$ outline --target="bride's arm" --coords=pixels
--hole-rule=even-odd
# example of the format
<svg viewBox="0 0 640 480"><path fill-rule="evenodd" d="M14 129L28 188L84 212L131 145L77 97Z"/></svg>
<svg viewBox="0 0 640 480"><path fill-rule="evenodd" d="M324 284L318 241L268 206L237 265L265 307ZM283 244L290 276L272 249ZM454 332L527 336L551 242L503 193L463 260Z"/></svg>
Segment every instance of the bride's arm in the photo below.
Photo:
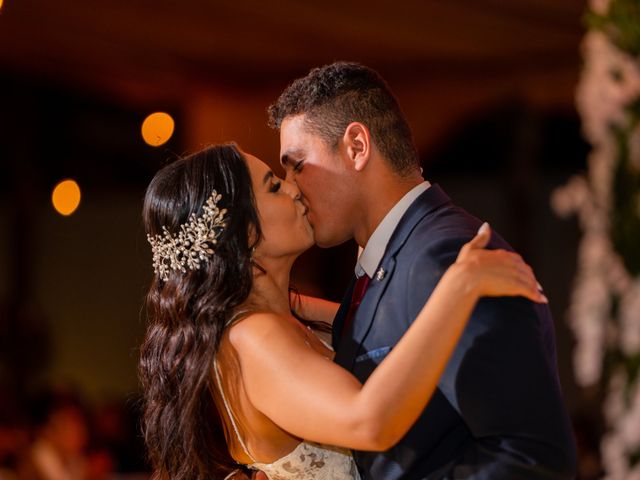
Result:
<svg viewBox="0 0 640 480"><path fill-rule="evenodd" d="M426 304L404 336L363 385L350 373L318 354L306 345L297 327L285 319L272 314L255 314L233 326L230 333L230 339L240 358L243 382L252 404L282 428L294 435L308 440L362 450L385 450L401 439L421 413L431 396L479 297L492 296L521 295L535 301L544 301L531 270L518 255L503 251L482 250L488 239L486 231L464 246L458 261L446 271Z"/></svg>
<svg viewBox="0 0 640 480"><path fill-rule="evenodd" d="M294 312L300 317L306 320L317 321L332 325L335 316L339 307L338 303L333 302L320 298L299 294L291 292L291 305Z"/></svg>

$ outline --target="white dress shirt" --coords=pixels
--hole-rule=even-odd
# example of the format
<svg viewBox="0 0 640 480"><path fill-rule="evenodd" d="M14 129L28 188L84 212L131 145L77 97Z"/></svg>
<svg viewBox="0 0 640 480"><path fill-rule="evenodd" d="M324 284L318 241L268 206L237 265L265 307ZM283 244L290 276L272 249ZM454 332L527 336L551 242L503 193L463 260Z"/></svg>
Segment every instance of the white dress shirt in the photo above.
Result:
<svg viewBox="0 0 640 480"><path fill-rule="evenodd" d="M355 273L358 278L366 273L372 279L384 255L386 248L391 237L401 219L413 202L425 191L430 187L429 181L424 181L405 194L386 215L374 231L358 259L355 269Z"/></svg>

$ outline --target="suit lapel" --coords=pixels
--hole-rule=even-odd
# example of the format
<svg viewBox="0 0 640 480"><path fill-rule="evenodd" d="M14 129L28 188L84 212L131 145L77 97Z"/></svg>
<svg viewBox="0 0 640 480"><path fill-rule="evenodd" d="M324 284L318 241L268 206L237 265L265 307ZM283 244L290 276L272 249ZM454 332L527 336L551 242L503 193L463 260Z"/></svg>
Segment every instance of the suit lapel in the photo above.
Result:
<svg viewBox="0 0 640 480"><path fill-rule="evenodd" d="M390 239L385 252L385 257L389 255L394 256L404 245L411 233L422 220L426 216L443 205L451 201L444 191L437 184L433 184L415 200L403 216Z"/></svg>
<svg viewBox="0 0 640 480"><path fill-rule="evenodd" d="M353 280L334 321L333 338L336 349L335 362L352 371L360 348L372 326L379 303L393 275L395 267L395 257L406 241L413 230L425 216L450 200L438 185L434 184L416 199L405 213L395 230L387 246L385 253L358 309L351 326L340 339L340 334L345 317L348 310L355 280Z"/></svg>
<svg viewBox="0 0 640 480"><path fill-rule="evenodd" d="M346 332L338 350L344 357L344 364L349 370L353 370L354 363L359 349L371 328L378 305L393 275L395 264L395 258L388 256L383 259L369 285L360 305L357 310L350 329Z"/></svg>

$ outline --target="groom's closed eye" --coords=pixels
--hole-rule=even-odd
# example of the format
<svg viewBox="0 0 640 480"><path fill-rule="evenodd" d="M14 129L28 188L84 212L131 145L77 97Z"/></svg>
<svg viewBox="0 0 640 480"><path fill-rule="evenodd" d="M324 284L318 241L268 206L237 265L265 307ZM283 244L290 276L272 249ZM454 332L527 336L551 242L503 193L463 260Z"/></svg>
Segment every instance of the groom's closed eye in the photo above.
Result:
<svg viewBox="0 0 640 480"><path fill-rule="evenodd" d="M288 150L284 153L281 156L280 162L283 168L288 169L286 168L292 165L294 169L297 163L302 160L298 160L304 157L305 152L301 149L293 148Z"/></svg>

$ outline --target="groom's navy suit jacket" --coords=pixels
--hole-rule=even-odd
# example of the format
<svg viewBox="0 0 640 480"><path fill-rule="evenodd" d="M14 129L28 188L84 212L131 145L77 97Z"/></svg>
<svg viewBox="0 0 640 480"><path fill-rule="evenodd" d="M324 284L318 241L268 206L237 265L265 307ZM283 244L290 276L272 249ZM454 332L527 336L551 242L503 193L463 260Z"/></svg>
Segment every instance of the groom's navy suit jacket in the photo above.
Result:
<svg viewBox="0 0 640 480"><path fill-rule="evenodd" d="M519 297L480 299L431 400L415 424L396 446L385 452L353 452L364 479L382 480L403 479L573 479L576 463L575 445L557 377L554 328L548 307ZM461 247L475 235L482 222L453 204L437 185L432 185L407 210L390 240L377 273L373 278L350 326L340 338L353 287L352 282L334 322L335 361L364 382L395 345L417 316L447 267L454 262ZM511 249L507 243L494 233L489 248Z"/></svg>

